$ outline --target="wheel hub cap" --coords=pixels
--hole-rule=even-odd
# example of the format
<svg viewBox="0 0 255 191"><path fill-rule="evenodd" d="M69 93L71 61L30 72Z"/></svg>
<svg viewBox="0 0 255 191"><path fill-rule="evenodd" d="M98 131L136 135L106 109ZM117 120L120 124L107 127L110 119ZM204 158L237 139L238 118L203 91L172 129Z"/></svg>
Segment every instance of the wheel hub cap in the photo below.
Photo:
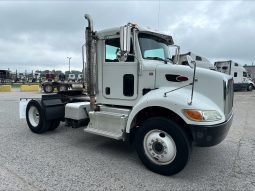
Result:
<svg viewBox="0 0 255 191"><path fill-rule="evenodd" d="M50 86L46 86L46 90L47 92L51 92L52 91L52 87Z"/></svg>
<svg viewBox="0 0 255 191"><path fill-rule="evenodd" d="M65 86L60 86L60 91L65 91L66 90Z"/></svg>
<svg viewBox="0 0 255 191"><path fill-rule="evenodd" d="M31 125L35 127L38 126L39 122L39 114L38 110L35 106L31 106L28 113L29 123L30 121Z"/></svg>
<svg viewBox="0 0 255 191"><path fill-rule="evenodd" d="M149 131L145 136L144 140L144 144L143 144L145 152L148 158L153 162L159 165L165 165L171 163L174 159L176 155L176 146L174 141L171 136L167 133L163 131L159 130L156 129L156 130Z"/></svg>

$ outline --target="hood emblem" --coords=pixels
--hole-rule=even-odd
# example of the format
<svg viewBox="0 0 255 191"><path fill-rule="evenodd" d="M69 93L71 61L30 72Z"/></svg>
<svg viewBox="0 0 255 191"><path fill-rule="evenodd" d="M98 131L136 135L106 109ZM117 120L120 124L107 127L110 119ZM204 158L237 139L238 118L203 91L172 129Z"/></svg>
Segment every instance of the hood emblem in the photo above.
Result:
<svg viewBox="0 0 255 191"><path fill-rule="evenodd" d="M168 74L165 75L165 76L168 81L175 82L180 82L187 81L190 79L188 77L180 75Z"/></svg>

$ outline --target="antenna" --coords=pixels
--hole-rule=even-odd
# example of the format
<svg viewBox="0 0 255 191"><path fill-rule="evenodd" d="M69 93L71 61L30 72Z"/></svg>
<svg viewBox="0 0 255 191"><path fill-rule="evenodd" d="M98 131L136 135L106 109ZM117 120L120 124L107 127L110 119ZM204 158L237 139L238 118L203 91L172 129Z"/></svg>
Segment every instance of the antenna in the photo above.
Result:
<svg viewBox="0 0 255 191"><path fill-rule="evenodd" d="M158 13L157 17L158 15L157 28L159 32L159 21L160 7L160 0L158 2Z"/></svg>

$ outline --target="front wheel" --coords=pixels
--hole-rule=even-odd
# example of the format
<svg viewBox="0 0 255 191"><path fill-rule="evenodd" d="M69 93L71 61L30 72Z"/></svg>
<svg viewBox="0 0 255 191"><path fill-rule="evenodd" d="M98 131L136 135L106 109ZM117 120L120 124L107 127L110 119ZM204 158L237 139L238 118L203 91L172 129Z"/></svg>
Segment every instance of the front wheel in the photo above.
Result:
<svg viewBox="0 0 255 191"><path fill-rule="evenodd" d="M252 91L253 89L253 85L251 84L249 84L247 89L248 91Z"/></svg>
<svg viewBox="0 0 255 191"><path fill-rule="evenodd" d="M136 144L136 149L139 157L145 166L154 172L164 175L171 175L180 172L186 165L189 159L191 151L191 143L188 137L178 124L166 118L160 117L154 117L147 120L143 122L141 126L137 129L135 138Z"/></svg>

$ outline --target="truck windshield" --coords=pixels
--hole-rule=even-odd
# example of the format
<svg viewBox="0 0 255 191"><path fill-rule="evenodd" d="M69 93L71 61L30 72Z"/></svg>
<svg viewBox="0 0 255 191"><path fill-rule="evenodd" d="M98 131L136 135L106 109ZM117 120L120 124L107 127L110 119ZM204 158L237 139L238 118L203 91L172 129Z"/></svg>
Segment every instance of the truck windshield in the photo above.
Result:
<svg viewBox="0 0 255 191"><path fill-rule="evenodd" d="M169 61L170 57L169 48L164 39L158 37L150 34L143 33L139 33L138 35L141 52L144 59L152 59L156 60Z"/></svg>

